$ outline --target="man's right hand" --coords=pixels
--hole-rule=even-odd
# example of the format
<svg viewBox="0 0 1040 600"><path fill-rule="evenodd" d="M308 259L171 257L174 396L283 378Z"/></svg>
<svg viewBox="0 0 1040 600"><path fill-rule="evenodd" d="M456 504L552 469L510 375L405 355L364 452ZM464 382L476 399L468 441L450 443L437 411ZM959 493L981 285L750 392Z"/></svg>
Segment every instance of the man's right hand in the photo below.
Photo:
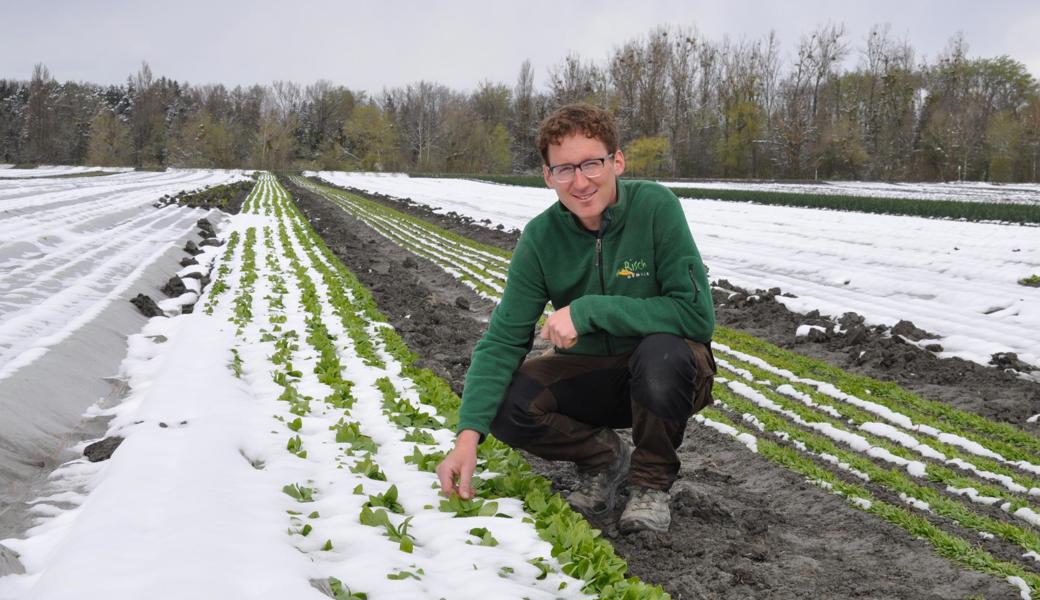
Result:
<svg viewBox="0 0 1040 600"><path fill-rule="evenodd" d="M440 482L442 493L447 496L455 493L464 500L472 499L474 495L471 483L477 461L477 447L479 443L480 435L476 430L464 430L458 435L453 450L448 453L435 470Z"/></svg>

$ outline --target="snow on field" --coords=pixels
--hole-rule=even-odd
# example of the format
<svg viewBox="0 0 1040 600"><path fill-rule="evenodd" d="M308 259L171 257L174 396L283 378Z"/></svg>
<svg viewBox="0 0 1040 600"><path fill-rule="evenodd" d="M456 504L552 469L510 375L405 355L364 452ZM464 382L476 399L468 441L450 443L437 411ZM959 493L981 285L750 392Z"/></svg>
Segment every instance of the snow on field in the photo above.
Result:
<svg viewBox="0 0 1040 600"><path fill-rule="evenodd" d="M33 361L91 319L132 285L137 276L155 259L190 231L206 210L173 207L157 210L152 205L163 195L245 179L241 171L193 170L172 170L164 173L130 172L96 178L40 180L0 180L0 380Z"/></svg>
<svg viewBox="0 0 1040 600"><path fill-rule="evenodd" d="M18 169L11 165L0 165L0 179L9 178L36 178L45 177L66 176L92 172L105 172L112 173L133 171L133 167L109 167L87 166L56 166L41 165L31 169Z"/></svg>
<svg viewBox="0 0 1040 600"><path fill-rule="evenodd" d="M713 280L724 279L750 289L779 287L797 298L777 297L794 311L815 311L836 316L852 310L863 315L869 324L893 325L904 318L937 335L945 356L957 356L985 364L994 352L1017 352L1021 360L1040 367L1040 290L1016 284L1021 278L1040 273L1040 236L1036 228L784 207L718 201L683 199L682 204L692 231ZM555 200L553 191L460 180L329 172L319 174L332 184L408 198L420 203L512 228L521 226Z"/></svg>
<svg viewBox="0 0 1040 600"><path fill-rule="evenodd" d="M881 198L899 198L1028 204L1040 205L1040 184L995 184L983 182L905 183L842 181L823 182L815 184L732 182L710 181L660 181L668 187L686 187L706 189L737 190L876 197Z"/></svg>

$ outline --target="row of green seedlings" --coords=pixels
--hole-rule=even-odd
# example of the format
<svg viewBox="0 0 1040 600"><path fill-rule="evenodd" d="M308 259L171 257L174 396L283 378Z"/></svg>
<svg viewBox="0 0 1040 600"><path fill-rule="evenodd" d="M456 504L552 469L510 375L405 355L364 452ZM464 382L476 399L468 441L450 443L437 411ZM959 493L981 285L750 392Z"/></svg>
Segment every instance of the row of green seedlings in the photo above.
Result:
<svg viewBox="0 0 1040 600"><path fill-rule="evenodd" d="M441 264L447 265L446 270L456 271L455 277L460 277L464 273L476 276L484 283L500 294L504 287L508 264L505 260L493 255L468 251L465 245L446 238L429 228L417 226L409 221L395 218L382 214L361 212L362 218L371 226L396 243L415 253Z"/></svg>
<svg viewBox="0 0 1040 600"><path fill-rule="evenodd" d="M340 376L341 368L334 340L321 321L321 307L327 303L332 305L338 314L355 313L347 298L322 298L294 249L283 218L279 222L283 252L295 274L301 302L307 314L308 343L320 356L313 369L319 380L334 390L324 401L333 408L344 410L344 414L335 427L335 441L339 444L346 444L348 456L365 453L349 467L352 471L364 477L377 481L385 481L386 477L373 457L378 449L373 440L362 432L359 423L349 420L349 411L355 401L350 392L352 385ZM363 506L358 519L362 524L383 529L387 538L398 544L401 551L411 554L415 541L409 531L410 517L395 525L389 513L403 514L403 509L397 500L397 488L392 486L383 493L370 496ZM309 400L291 388L291 377L303 375L290 367L276 375L276 382L284 386L286 390L281 399L290 402L290 412L298 416L287 424L291 430L298 431L303 425L302 418L310 412ZM284 492L301 502L312 501L316 492L313 487L292 483L284 488ZM307 458L299 435L289 438L286 449L302 458ZM395 421L417 422L421 413L416 411L405 414L399 405ZM387 575L389 579L421 578L422 573L402 570ZM300 242L312 265L322 271L320 262L315 262L312 247L297 236L295 241ZM313 527L307 522L300 527L290 528L291 532L309 536ZM281 355L296 349L296 345L282 344L283 351L272 358L277 362L289 357ZM341 581L331 579L330 586L361 597L343 586ZM331 540L327 540L321 550L328 551L333 549ZM369 347L366 362L372 363L373 353ZM363 484L354 489L356 494L364 494ZM316 518L318 513L313 513L308 517ZM340 289L335 284L331 289Z"/></svg>
<svg viewBox="0 0 1040 600"><path fill-rule="evenodd" d="M1005 513L1017 511L1028 504L1021 496L961 475L941 464L924 463L902 446L860 431L855 433L871 447L870 456L886 458L897 467L880 466L865 455L862 448L853 449L820 432L839 430L845 420L854 425L871 421L870 414L840 403L828 402L825 395L791 385L787 395L759 382L767 380L770 374L755 370L754 365L735 361L722 371L729 380L716 388L717 407L704 412L702 417L732 426L735 434L753 435L756 431L769 433L779 441L757 440L758 451L768 459L808 476L811 481L849 498L853 505L907 529L912 534L930 541L939 554L978 570L1007 578L1017 578L1036 592L1040 578L1022 565L993 556L1040 556L1040 537L1031 529L1007 522ZM981 515L977 505L968 505L948 497L944 492L970 489L981 495L1004 501L1004 512L993 510ZM900 502L946 519L945 526L937 525L928 517L915 515ZM992 553L958 535L959 531L972 532L992 548ZM976 456L969 457L976 465L1002 472L1001 465ZM934 449L948 456L963 455L957 448L936 442ZM968 462L958 456L950 463L963 465ZM907 464L918 476L907 476ZM1032 478L1018 478L1029 486ZM753 382L737 381L750 375ZM754 430L741 423L751 423Z"/></svg>
<svg viewBox="0 0 1040 600"><path fill-rule="evenodd" d="M388 420L399 428L405 428L409 432L403 437L404 441L426 444L433 443L433 437L426 429L444 427L439 420L420 410L409 402L398 397L389 379L384 377L376 383L383 395L383 411ZM369 496L359 518L363 524L384 528L388 538L399 543L402 551L411 552L415 543L414 538L408 532L410 517L395 525L390 517L391 513L403 514L403 509L397 501L397 486L391 486L385 493ZM385 476L371 457L378 450L369 437L364 435L356 422L341 423L337 436L337 442L351 443L351 448L367 451L368 455L350 467L356 472L371 479L385 481ZM493 502L475 501L462 501L457 498L442 500L439 507L442 512L449 512L458 517L497 515L497 504ZM416 448L412 456L405 458L405 462L415 463L423 470L432 471L431 461L440 461L442 455L433 453L427 456ZM480 545L497 546L492 533L484 528L474 528L470 533L477 537ZM530 563L539 567L544 578L551 569L544 559L534 558ZM404 570L387 577L396 578L409 577L422 578L422 573ZM317 256L311 255L312 264L321 270L322 263ZM301 280L300 285L306 289L310 284ZM333 280L334 285L337 290L342 282ZM362 487L358 486L354 493L363 493ZM305 244L308 254L311 249L310 244ZM300 227L298 220L293 227ZM499 573L505 577L509 573Z"/></svg>
<svg viewBox="0 0 1040 600"><path fill-rule="evenodd" d="M440 228L415 217L335 188L315 185L308 180L299 180L300 185L307 185L354 216L364 221L401 247L430 260L451 275L473 289L481 296L497 302L500 298L505 284L505 273L508 269L508 252L478 243ZM475 270L460 272L451 254L446 256L440 249L440 244L448 244L454 248L469 247L467 255L486 262ZM538 325L552 312L551 304L547 304ZM393 232L403 229L410 231L407 236L397 235ZM471 266L469 262L462 266Z"/></svg>
<svg viewBox="0 0 1040 600"><path fill-rule="evenodd" d="M332 195L347 202L371 217L379 217L390 225L403 231L422 234L426 242L419 238L418 243L435 242L434 246L447 246L461 257L484 262L486 266L496 268L503 274L508 267L509 253L493 246L477 243L470 239L435 226L417 217L336 187L308 179L295 177L294 182L328 198Z"/></svg>
<svg viewBox="0 0 1040 600"><path fill-rule="evenodd" d="M946 200L927 200L904 198L884 198L843 194L819 194L795 192L743 190L687 187L672 187L672 191L681 198L717 200L809 208L820 208L852 212L926 217L972 221L993 221L1026 224L1040 224L1040 207L1027 204ZM515 175L510 176L476 175L470 178L495 183L541 188L545 186L543 177Z"/></svg>
<svg viewBox="0 0 1040 600"><path fill-rule="evenodd" d="M400 550L410 553L414 547L414 537L408 532L410 517L395 525L390 514L403 514L403 509L397 501L397 487L392 485L383 493L369 496L362 509L359 519L362 524L384 529L387 537L399 545ZM390 422L399 427L407 427L412 430L404 437L405 441L430 443L433 437L421 427L442 427L438 420L397 398L388 379L384 378L376 383L384 395L384 413ZM365 457L351 466L352 471L374 480L385 481L385 476L372 458L377 448L370 438L362 433L358 423L341 420L337 425L336 442L349 444L351 454L360 451L366 452ZM320 328L314 327L314 319L318 314L321 298L316 302L308 300L314 289L305 272L298 271L298 286L304 290L302 297L310 315L308 341L324 355L326 348L331 348L330 341ZM478 515L484 516L496 511L495 503L470 502L459 505L457 499L441 501L440 510L453 513L459 517ZM475 528L471 534L477 537L476 544L492 546L498 543L487 529ZM308 486L287 486L286 492L296 498L313 498L315 490ZM307 457L299 436L289 439L288 449L299 456ZM421 569L410 571L406 569L388 575L392 580L408 577L422 579ZM545 559L533 559L532 564L541 566L544 576L549 570ZM309 523L292 530L309 536L311 528ZM302 421L298 418L288 424L292 430L302 426ZM320 360L314 371L324 380L324 373ZM404 461L422 460L421 453L417 453ZM355 488L355 494L364 494L362 485ZM284 253L295 261L295 252L291 251ZM324 549L331 549L331 542L327 541Z"/></svg>
<svg viewBox="0 0 1040 600"><path fill-rule="evenodd" d="M238 231L233 231L230 235L224 251L220 259L216 277L210 287L206 300L205 314L212 315L219 301L219 297L228 289L228 281L231 277L233 260L238 245L240 241L240 235Z"/></svg>
<svg viewBox="0 0 1040 600"><path fill-rule="evenodd" d="M272 184L274 180L272 175L266 172L261 174L253 193L248 197L242 208L242 213L272 216L271 194L273 193Z"/></svg>
<svg viewBox="0 0 1040 600"><path fill-rule="evenodd" d="M349 193L324 186L319 186L305 179L295 178L294 182L314 191L345 210L400 246L436 264L485 297L492 298L500 296L504 285L508 262L501 250L488 246L479 246L468 240L401 212Z"/></svg>
<svg viewBox="0 0 1040 600"><path fill-rule="evenodd" d="M239 264L240 272L239 282L233 302L234 310L234 317L233 322L237 325L239 333L253 319L252 308L253 298L252 293L258 276L256 265L256 227L247 228L243 245L242 259Z"/></svg>
<svg viewBox="0 0 1040 600"><path fill-rule="evenodd" d="M473 249L471 242L459 241L464 239L400 212L360 197L342 191L314 184L307 180L297 179L296 183L308 187L339 206L397 244L441 267L485 297L493 297L501 292L504 281L504 274L508 266L501 256L502 250Z"/></svg>
<svg viewBox="0 0 1040 600"><path fill-rule="evenodd" d="M448 501L458 505L457 510L480 510L483 502L506 497L522 499L525 510L532 516L538 534L551 544L553 557L561 564L563 573L586 581L585 592L613 598L663 598L668 596L658 587L648 585L633 578L625 578L628 566L614 554L611 545L561 498L552 493L548 480L534 474L521 456L496 440L490 439L480 447L480 471L495 473L495 477L475 478L478 497L467 504L457 498ZM401 375L412 381L419 393L420 402L434 408L448 428L456 426L459 400L446 383L430 371L415 366L418 357L407 348L402 338L389 326L380 326L377 330L385 351L403 366ZM342 284L353 293L366 317L375 322L386 322L377 310L370 294L353 275L341 265L308 225L297 215L297 220L328 263L337 265ZM424 453L420 451L411 458L420 467L430 471L443 456L438 452Z"/></svg>
<svg viewBox="0 0 1040 600"><path fill-rule="evenodd" d="M918 426L927 426L968 439L1018 464L1020 468L1037 473L1035 465L1040 464L1040 438L1009 424L992 421L976 414L958 410L944 403L926 400L896 385L848 373L837 368L781 349L757 339L730 329L720 328L715 339L738 352L756 357L776 372L782 370L807 381L822 380L830 382L850 397L864 398L905 416ZM822 384L817 388L826 389Z"/></svg>
<svg viewBox="0 0 1040 600"><path fill-rule="evenodd" d="M1005 512L1016 513L1029 506L1025 500L973 479L959 476L944 468L934 467L926 472L929 477L937 477L952 490L965 490L970 487L982 495L1003 499ZM1030 552L1034 552L1034 544L1029 532L1016 525L1005 523L999 520L977 521L957 511L946 510L947 514L955 514L965 518L960 518L959 524L974 523L979 533L984 535L994 535L981 527L990 527L1003 539L1012 541ZM994 423L977 416L966 413L957 414L948 407L936 404L935 411L948 416L952 413L957 417L953 421L970 421L975 426L990 434L996 431L1020 443L1025 436L1030 441L1026 435L1002 424ZM981 460L975 455L968 456L987 474L992 473L1002 477L1010 477L1014 474L1004 466L991 461ZM953 456L954 464L969 464L965 459L965 454L957 447L946 444L932 444L949 456ZM885 440L875 440L878 448L883 448L892 456L899 456L906 453L903 448L892 444ZM1035 489L1030 478L1019 477L1020 481L1012 484L1012 492ZM924 502L918 497L933 498L924 491L903 487L904 497ZM1022 453L1011 451L998 441L998 447L1006 453L1003 455L1016 459ZM934 418L917 421L938 425L942 423ZM1004 573L1008 571L1004 566L988 572ZM958 435L964 435L966 431L958 431ZM945 509L949 508L948 504L941 503ZM933 542L942 543L937 537Z"/></svg>
<svg viewBox="0 0 1040 600"><path fill-rule="evenodd" d="M269 329L260 329L260 343L271 345L273 350L269 360L277 367L272 376L273 380L281 389L278 400L286 403L290 418L275 415L292 433L286 443L286 450L300 459L307 459L307 452L298 433L303 425L302 419L311 413L311 404L315 399L300 392L296 384L304 378L304 373L292 364L299 351L299 336L295 330L285 328L287 320L285 309L286 296L290 294L278 256L283 254L295 272L299 273L299 262L291 245L284 246L281 250L275 246L273 229L265 225L263 241L266 250L264 261L269 289L264 298L267 302L266 318ZM325 384L331 391L324 399L326 405L335 410L346 410L355 402L350 392L352 384L340 376L341 369L331 336L314 314L320 309L314 300L315 296L313 285L304 271L304 278L294 290L301 289L299 301L308 308L306 340L320 357L313 368L320 382ZM288 535L311 536L314 528L312 522L321 517L317 511L311 511L305 515L303 510L289 509ZM308 485L294 483L283 486L282 491L301 503L312 502L317 491ZM367 598L366 594L352 591L335 578L329 578L327 584L334 598L360 600ZM242 373L241 360L237 351L233 350L232 371L240 378ZM319 549L325 553L333 550L333 541L327 538ZM338 442L346 440L345 429L335 435ZM283 224L279 234L286 234ZM243 336L241 326L238 335Z"/></svg>
<svg viewBox="0 0 1040 600"><path fill-rule="evenodd" d="M897 465L894 471L894 480L900 483L898 490L904 500L920 507L935 505L938 493L943 506L956 505L970 513L970 509L941 495L942 486L959 497L963 495L955 490L973 489L977 495L976 499L985 498L991 503L1003 500L1006 512L1021 511L1029 505L1026 500L1002 489L959 474L944 466L922 461L907 449L886 439L856 431L851 454L860 457L865 453L879 461ZM789 399L759 383L750 384L731 379L725 382L730 389L724 391L735 396L729 404L760 423L762 414L795 423L792 429L800 431L809 430L806 434L842 449L847 448L844 442L851 432L841 426L841 421L817 414L817 409ZM1000 525L1004 537L1023 546L1026 551L1040 550L1031 531L1025 531L1016 525ZM982 476L990 474L956 458L947 460ZM913 476L926 480L926 485L918 486L903 473L903 469L912 471ZM877 482L877 478L870 478L863 470L855 469L853 473L866 480ZM729 373L728 365L723 365L723 372ZM927 485L927 483L940 487L938 491ZM990 530L979 530L986 534ZM968 526L964 520L961 525Z"/></svg>
<svg viewBox="0 0 1040 600"><path fill-rule="evenodd" d="M238 231L233 231L230 235L224 251L220 259L216 277L211 285L206 302L205 313L209 315L213 314L219 302L219 297L229 288L228 283L232 276L233 260L241 237ZM257 199L262 193L267 184L262 175L248 195L242 209L244 213L249 206L256 203Z"/></svg>

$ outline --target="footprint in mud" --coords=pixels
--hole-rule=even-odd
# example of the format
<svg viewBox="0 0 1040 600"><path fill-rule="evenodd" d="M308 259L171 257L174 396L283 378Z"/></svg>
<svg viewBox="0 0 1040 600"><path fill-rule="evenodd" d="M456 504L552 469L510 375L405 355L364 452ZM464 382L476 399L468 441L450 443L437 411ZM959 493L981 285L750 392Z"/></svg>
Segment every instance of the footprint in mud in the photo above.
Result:
<svg viewBox="0 0 1040 600"><path fill-rule="evenodd" d="M722 506L708 490L688 481L680 481L673 487L671 503L672 508L678 515L695 518L703 521L715 523L731 523L735 520L733 514Z"/></svg>

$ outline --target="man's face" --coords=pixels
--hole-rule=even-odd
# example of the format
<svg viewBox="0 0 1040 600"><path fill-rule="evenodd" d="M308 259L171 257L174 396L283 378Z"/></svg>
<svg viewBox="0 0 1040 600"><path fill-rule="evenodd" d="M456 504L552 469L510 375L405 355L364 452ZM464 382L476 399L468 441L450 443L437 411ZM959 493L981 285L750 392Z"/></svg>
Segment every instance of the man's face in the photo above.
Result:
<svg viewBox="0 0 1040 600"><path fill-rule="evenodd" d="M565 207L576 216L587 229L598 231L603 211L617 202L616 177L621 175L624 169L624 156L619 149L612 157L606 160L601 174L593 178L588 177L579 169L575 169L571 180L564 183L558 183L552 176L548 166L543 166L543 176L547 185L554 190ZM549 145L548 150L549 165L553 166L565 164L579 165L586 161L607 157L609 153L604 143L598 139L586 137L582 132L562 139L559 144Z"/></svg>

